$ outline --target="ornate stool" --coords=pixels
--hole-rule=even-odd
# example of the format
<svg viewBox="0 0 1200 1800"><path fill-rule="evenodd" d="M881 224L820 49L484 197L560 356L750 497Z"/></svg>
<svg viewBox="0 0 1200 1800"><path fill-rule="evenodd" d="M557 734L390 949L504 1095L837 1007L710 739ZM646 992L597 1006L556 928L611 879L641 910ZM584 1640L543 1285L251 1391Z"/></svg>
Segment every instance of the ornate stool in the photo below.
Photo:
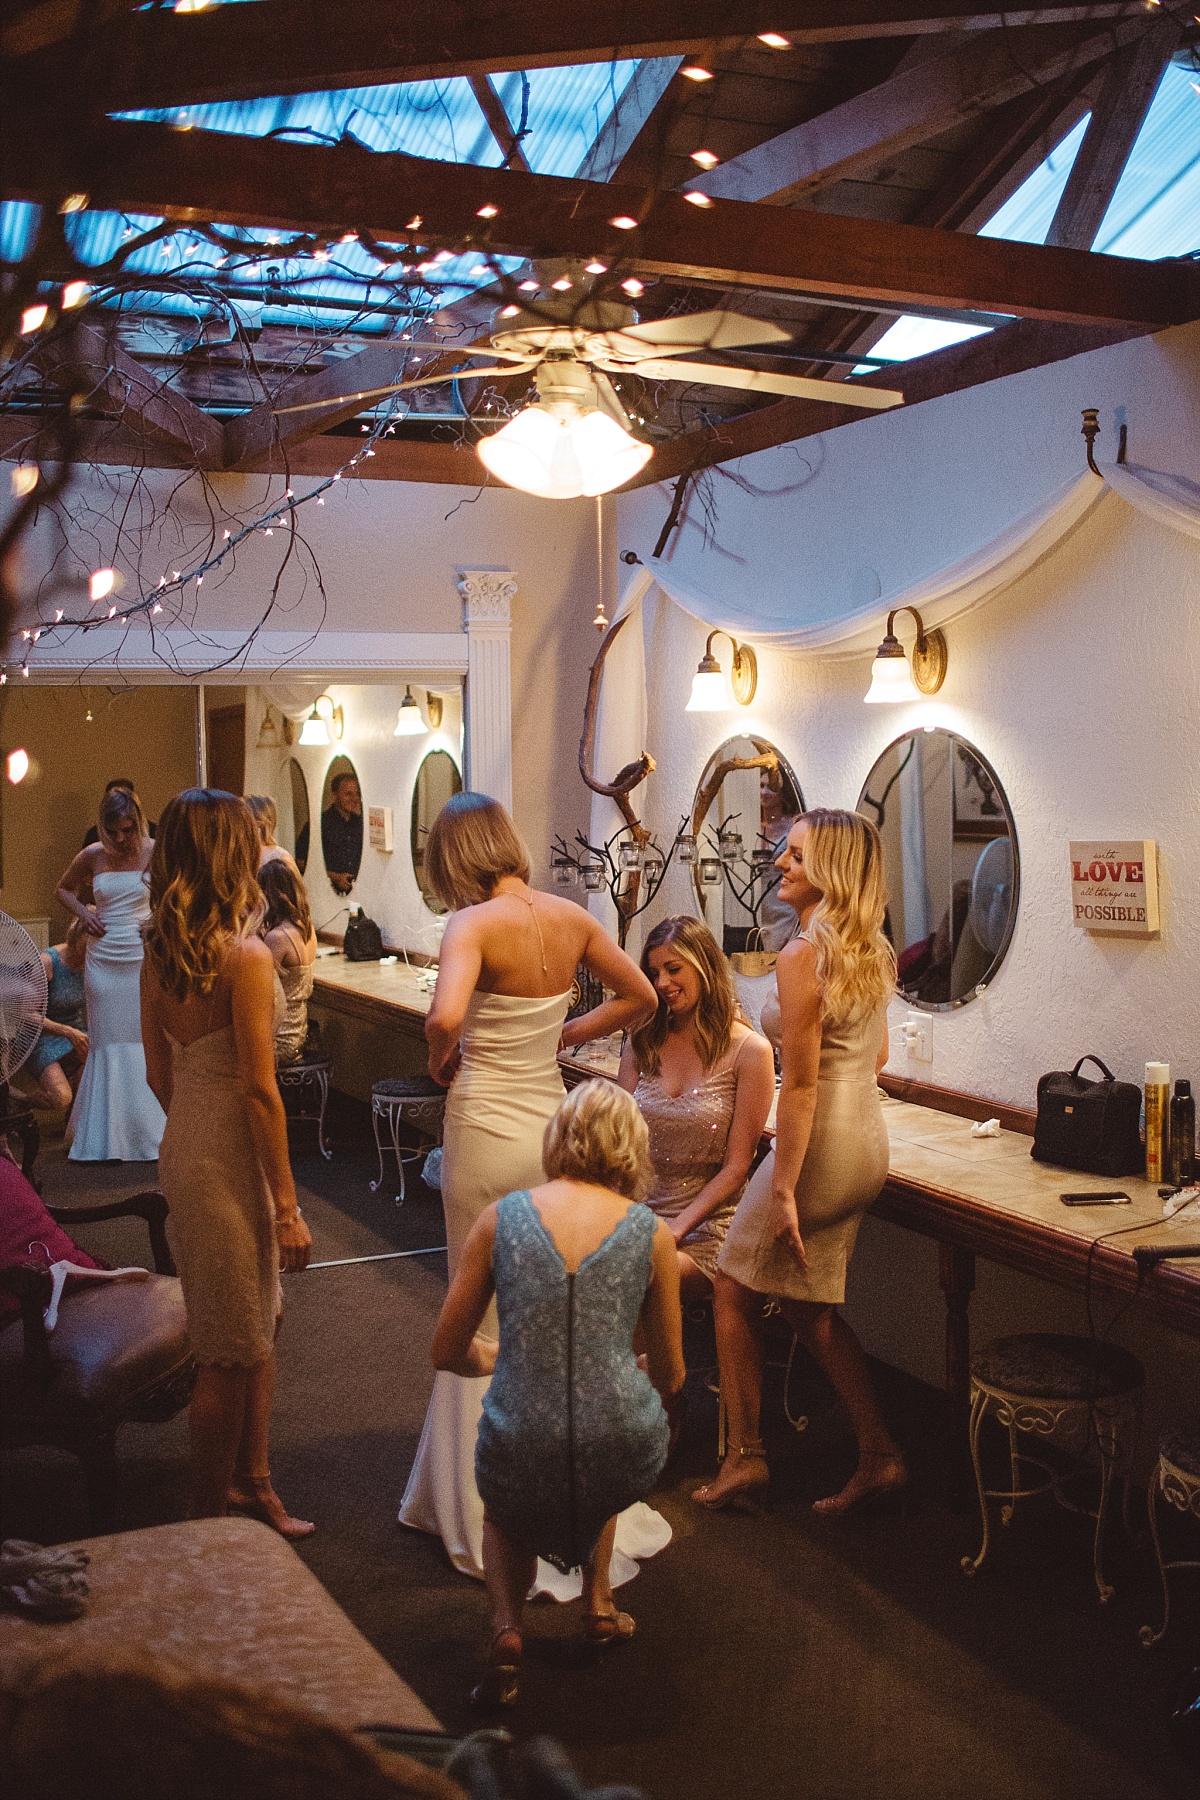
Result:
<svg viewBox="0 0 1200 1800"><path fill-rule="evenodd" d="M1093 1572L1101 1602L1107 1602L1114 1590L1105 1580L1102 1563L1103 1536L1113 1477L1126 1474L1137 1438L1145 1373L1137 1358L1118 1346L1085 1338L1041 1333L1017 1335L993 1341L972 1361L971 1374L970 1446L981 1508L983 1535L979 1555L961 1559L964 1573L972 1577L983 1565L990 1547L989 1498L1002 1499L1001 1521L1007 1527L1019 1500L1049 1491L1068 1510L1081 1511L1063 1492L1064 1474L1018 1448L1021 1434L1054 1445L1081 1461L1094 1443L1099 1455L1101 1482L1099 1502L1094 1517ZM1011 1484L1008 1490L985 1490L979 1451L980 1428L989 1411L1009 1433ZM1028 1464L1046 1477L1039 1485L1022 1486L1022 1465Z"/></svg>
<svg viewBox="0 0 1200 1800"><path fill-rule="evenodd" d="M372 1085L372 1123L378 1158L378 1177L369 1183L372 1193L380 1189L384 1178L384 1140L381 1134L381 1125L388 1132L398 1168L399 1189L394 1202L401 1206L405 1199L405 1163L424 1159L426 1149L402 1150L399 1140L399 1131L402 1124L424 1133L436 1143L440 1141L447 1090L427 1076L387 1078Z"/></svg>
<svg viewBox="0 0 1200 1800"><path fill-rule="evenodd" d="M288 1116L303 1120L314 1120L317 1124L317 1139L322 1156L329 1161L333 1152L325 1145L324 1126L332 1066L331 1058L317 1055L302 1055L296 1061L279 1067L276 1072L279 1088L284 1095L289 1092L298 1097L297 1109Z"/></svg>
<svg viewBox="0 0 1200 1800"><path fill-rule="evenodd" d="M1158 1460L1149 1482L1148 1509L1151 1535L1162 1585L1163 1611L1161 1627L1156 1631L1148 1624L1139 1629L1141 1643L1147 1648L1158 1642L1166 1634L1169 1618L1168 1571L1175 1569L1200 1569L1200 1561L1178 1559L1164 1563L1158 1529L1156 1498L1158 1494L1178 1512L1200 1522L1200 1418L1194 1417L1165 1426L1160 1435Z"/></svg>

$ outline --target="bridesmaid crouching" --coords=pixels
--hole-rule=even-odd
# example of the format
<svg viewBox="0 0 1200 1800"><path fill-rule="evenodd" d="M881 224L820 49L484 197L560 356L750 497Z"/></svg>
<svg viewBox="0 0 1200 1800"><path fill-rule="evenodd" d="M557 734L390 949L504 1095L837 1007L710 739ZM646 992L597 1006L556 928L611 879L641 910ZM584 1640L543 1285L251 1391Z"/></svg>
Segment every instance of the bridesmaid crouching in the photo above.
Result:
<svg viewBox="0 0 1200 1800"><path fill-rule="evenodd" d="M648 1127L653 1180L647 1203L666 1224L677 1246L681 1289L686 1301L710 1296L717 1260L765 1126L774 1094L774 1065L770 1044L740 1019L728 963L710 930L697 920L676 916L663 921L648 935L640 965L654 986L659 1003L654 1018L628 1035L621 1063L619 1082L634 1098Z"/></svg>
<svg viewBox="0 0 1200 1800"><path fill-rule="evenodd" d="M530 1191L512 1192L485 1209L469 1233L434 1335L434 1366L462 1376L490 1376L475 1456L476 1481L485 1506L483 1557L494 1633L484 1673L471 1698L477 1705L512 1705L517 1697L523 1611L540 1555L565 1571L582 1565L585 1637L597 1645L631 1638L635 1621L615 1607L609 1569L618 1512L647 1495L665 1463L684 1381L677 1257L670 1231L640 1204L650 1180L646 1126L630 1098L608 1081L590 1081L571 1092L546 1127L542 1157L548 1180ZM494 1293L499 1316L499 1343L478 1334ZM633 1351L635 1330L645 1340L645 1373Z"/></svg>
<svg viewBox="0 0 1200 1800"><path fill-rule="evenodd" d="M194 1516L222 1516L230 1507L260 1518L288 1538L307 1535L314 1527L289 1515L273 1489L268 1462L268 1435L275 1380L275 1343L282 1306L279 1271L305 1268L312 1240L298 1209L289 1159L284 1113L274 1074L275 978L271 952L257 936L264 904L256 879L260 846L251 813L243 800L215 789L185 790L163 812L150 866L151 921L146 931L142 989L142 1026L149 1083L167 1115L159 1164L193 1352L200 1367L189 1415Z"/></svg>

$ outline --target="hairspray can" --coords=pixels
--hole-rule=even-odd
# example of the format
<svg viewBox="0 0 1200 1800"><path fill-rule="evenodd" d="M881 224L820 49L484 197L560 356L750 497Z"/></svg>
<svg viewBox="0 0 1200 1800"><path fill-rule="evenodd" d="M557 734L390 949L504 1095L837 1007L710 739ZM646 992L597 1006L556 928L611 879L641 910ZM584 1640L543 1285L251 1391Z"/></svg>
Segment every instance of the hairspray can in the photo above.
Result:
<svg viewBox="0 0 1200 1800"><path fill-rule="evenodd" d="M1170 1080L1170 1066L1162 1062L1148 1062L1145 1067L1145 1086L1144 1090L1145 1126L1146 1179L1153 1184L1162 1184L1168 1154L1168 1115Z"/></svg>

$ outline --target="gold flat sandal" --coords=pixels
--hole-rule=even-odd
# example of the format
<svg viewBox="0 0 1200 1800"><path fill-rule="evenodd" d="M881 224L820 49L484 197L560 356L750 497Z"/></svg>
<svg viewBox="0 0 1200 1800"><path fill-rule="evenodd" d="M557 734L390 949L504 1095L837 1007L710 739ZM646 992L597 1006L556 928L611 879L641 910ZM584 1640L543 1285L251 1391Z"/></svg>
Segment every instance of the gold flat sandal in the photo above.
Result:
<svg viewBox="0 0 1200 1800"><path fill-rule="evenodd" d="M716 1481L704 1484L692 1491L691 1499L711 1512L723 1510L761 1511L763 1492L769 1481L765 1451L760 1441L731 1448L722 1465L722 1472L731 1459L736 1459L736 1466L749 1465L741 1479L722 1490L714 1492Z"/></svg>

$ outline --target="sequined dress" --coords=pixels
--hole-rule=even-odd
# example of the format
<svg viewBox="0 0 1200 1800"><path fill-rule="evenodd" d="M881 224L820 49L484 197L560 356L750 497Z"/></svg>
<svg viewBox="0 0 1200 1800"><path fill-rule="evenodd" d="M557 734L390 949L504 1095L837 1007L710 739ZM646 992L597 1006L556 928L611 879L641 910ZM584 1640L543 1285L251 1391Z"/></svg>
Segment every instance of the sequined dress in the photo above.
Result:
<svg viewBox="0 0 1200 1800"><path fill-rule="evenodd" d="M735 1065L707 1074L700 1083L677 1096L668 1093L659 1075L641 1074L633 1097L648 1126L654 1184L647 1203L661 1217L670 1220L683 1211L722 1168L738 1090ZM738 1198L736 1194L687 1234L679 1246L711 1280Z"/></svg>

